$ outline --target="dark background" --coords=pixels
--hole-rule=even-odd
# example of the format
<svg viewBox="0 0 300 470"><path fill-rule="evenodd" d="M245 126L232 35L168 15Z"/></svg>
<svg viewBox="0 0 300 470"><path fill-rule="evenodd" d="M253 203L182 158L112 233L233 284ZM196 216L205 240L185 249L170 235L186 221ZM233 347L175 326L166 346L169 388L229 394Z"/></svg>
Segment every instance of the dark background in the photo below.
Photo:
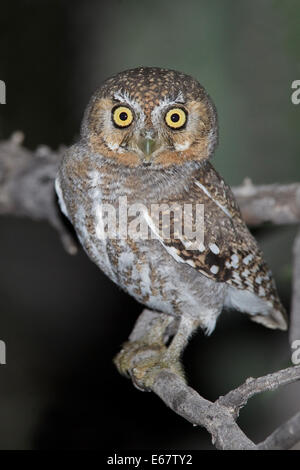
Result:
<svg viewBox="0 0 300 470"><path fill-rule="evenodd" d="M14 130L25 132L25 145L33 150L42 143L56 149L60 144L70 145L76 139L83 111L91 94L105 78L123 69L141 65L174 68L195 76L206 88L216 103L220 121L220 143L214 161L216 167L231 185L239 184L247 175L256 183L287 182L299 180L299 124L300 108L291 103L291 82L300 78L299 0L245 0L172 0L144 2L136 0L69 2L27 0L1 2L0 25L0 77L7 85L7 105L0 105L0 139L8 138ZM56 233L46 224L2 216L0 220L0 338L7 343L7 365L0 366L0 449L130 449L211 449L212 445L206 431L193 427L172 412L154 395L136 391L129 381L119 376L111 361L130 332L142 307L112 284L82 252L72 258L64 251ZM183 357L190 384L208 399L215 399L251 376L257 376L291 365L287 333L268 330L249 321L246 316L235 312L224 312L212 337L207 338L200 332L194 336ZM279 424L299 409L299 384L279 391L262 395L252 400L242 412L239 423L253 440L261 440ZM275 275L282 299L288 310L291 290L292 257L290 248L296 230L292 227L266 228L255 232Z"/></svg>

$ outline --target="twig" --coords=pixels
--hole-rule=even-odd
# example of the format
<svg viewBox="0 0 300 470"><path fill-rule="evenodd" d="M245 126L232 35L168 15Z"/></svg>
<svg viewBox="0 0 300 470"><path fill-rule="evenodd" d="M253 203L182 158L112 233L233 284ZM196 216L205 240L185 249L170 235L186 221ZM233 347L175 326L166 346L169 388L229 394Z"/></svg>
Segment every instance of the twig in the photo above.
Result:
<svg viewBox="0 0 300 470"><path fill-rule="evenodd" d="M258 445L258 450L285 450L290 449L300 441L300 412L299 412L286 422L280 426L264 441Z"/></svg>
<svg viewBox="0 0 300 470"><path fill-rule="evenodd" d="M235 417L238 417L240 409L245 406L248 400L255 395L262 392L274 390L280 386L289 384L300 380L300 366L295 366L275 372L259 378L248 378L244 384L228 393L224 396L220 397L217 401L220 405L225 406L232 412Z"/></svg>

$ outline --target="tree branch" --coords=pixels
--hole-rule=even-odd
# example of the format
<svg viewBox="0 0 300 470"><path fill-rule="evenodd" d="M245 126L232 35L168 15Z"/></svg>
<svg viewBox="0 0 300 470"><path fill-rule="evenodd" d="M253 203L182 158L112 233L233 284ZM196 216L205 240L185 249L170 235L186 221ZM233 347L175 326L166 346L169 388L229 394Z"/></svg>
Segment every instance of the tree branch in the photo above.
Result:
<svg viewBox="0 0 300 470"><path fill-rule="evenodd" d="M300 440L300 432L297 415L291 420L292 428L286 425L285 429L289 429L289 438L280 427L276 432L276 440L270 437L263 443L256 445L249 439L236 423L241 408L246 405L247 401L256 394L274 390L281 386L290 384L300 380L300 366L294 366L257 378L248 378L244 383L213 402L204 398L186 384L182 378L167 369L162 370L156 375L153 383L150 387L151 391L158 395L168 407L194 425L202 426L211 434L213 443L218 449L231 450L259 450L267 446L271 449L273 445L288 449L289 442L293 445ZM176 326L168 315L144 309L137 320L129 337L131 343L139 342L143 344L142 355L146 354L144 344L160 344L163 339L163 331L166 331L164 342L168 342L169 337L176 333ZM138 353L133 358L132 367L135 368L138 363ZM135 386L137 386L133 373L131 377ZM169 323L165 324L169 318ZM149 342L149 334L151 337Z"/></svg>
<svg viewBox="0 0 300 470"><path fill-rule="evenodd" d="M47 221L50 225L56 229L66 250L71 254L77 253L77 245L73 236L59 210L54 189L54 180L64 149L62 148L55 152L46 146L39 146L35 152L25 149L22 145L24 137L21 132L15 132L9 140L0 142L0 215L8 215L28 217L34 220L42 220Z"/></svg>
<svg viewBox="0 0 300 470"><path fill-rule="evenodd" d="M280 426L269 436L263 442L258 445L258 450L283 450L290 449L300 441L300 412L299 412L286 422Z"/></svg>
<svg viewBox="0 0 300 470"><path fill-rule="evenodd" d="M300 412L270 435L263 443L256 445L243 433L235 421L237 417L237 410L244 406L250 397L263 392L276 389L280 386L300 380L300 366L290 368L255 379L251 378L239 387L213 403L203 398L194 390L187 386L182 379L167 370L163 371L157 376L152 389L164 402L168 406L175 412L193 424L205 427L212 437L212 442L218 449L231 450L289 449L300 440Z"/></svg>
<svg viewBox="0 0 300 470"><path fill-rule="evenodd" d="M213 442L218 449L288 449L300 440L300 412L283 424L261 443L256 445L246 436L236 423L240 408L253 396L268 390L273 390L281 386L295 382L300 379L300 366L282 370L256 379L250 378L243 384L217 400L213 403L200 396L196 391L187 386L183 380L168 370L162 370L156 377L152 389L172 410L193 424L205 427L212 437ZM60 148L55 152L43 145L35 151L29 151L22 146L23 134L17 131L9 140L0 142L0 215L8 215L28 217L35 220L43 220L48 222L57 230L66 250L73 255L77 250L77 245L67 224L61 215L57 203L53 185L56 172L64 149ZM256 186L247 178L242 185L233 189L247 225L256 226L267 222L275 224L300 224L300 183L282 185L277 184ZM300 231L294 243L294 255L295 256L291 324L291 340L300 339ZM143 329L147 327L146 313L131 335L130 340L143 333Z"/></svg>
<svg viewBox="0 0 300 470"><path fill-rule="evenodd" d="M232 189L239 204L244 219L249 226L258 226L264 223L272 223L276 225L291 224L298 224L300 221L300 183L295 183L283 185L277 184L255 186L248 177L246 178L241 186Z"/></svg>
<svg viewBox="0 0 300 470"><path fill-rule="evenodd" d="M217 401L220 405L225 406L230 409L234 416L238 417L240 409L245 406L248 400L255 395L267 391L272 391L276 389L280 386L289 384L299 380L300 378L300 366L295 366L275 372L259 378L248 378L244 384L228 393L224 396L220 397Z"/></svg>
<svg viewBox="0 0 300 470"><path fill-rule="evenodd" d="M194 390L186 385L184 381L178 376L165 369L157 376L152 388L152 391L158 395L164 402L169 407L175 412L193 424L205 427L212 437L212 442L218 449L237 450L254 450L255 446L241 430L235 421L233 416L225 406L221 406L217 403L213 403L203 398Z"/></svg>

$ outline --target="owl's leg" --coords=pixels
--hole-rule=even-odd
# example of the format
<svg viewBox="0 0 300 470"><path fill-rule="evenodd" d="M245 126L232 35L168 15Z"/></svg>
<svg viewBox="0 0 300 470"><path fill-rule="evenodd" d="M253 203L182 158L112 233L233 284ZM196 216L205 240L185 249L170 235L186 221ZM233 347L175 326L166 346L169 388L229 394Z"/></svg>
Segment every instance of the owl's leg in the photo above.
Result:
<svg viewBox="0 0 300 470"><path fill-rule="evenodd" d="M114 360L119 372L131 378L136 387L142 390L148 390L153 383L157 374L163 369L167 369L181 376L184 380L184 372L180 360L181 354L187 343L189 337L193 330L198 327L198 322L191 318L184 316L177 318L161 313L145 310L139 318L131 335L128 342L123 345L123 348ZM167 345L172 336L172 341Z"/></svg>
<svg viewBox="0 0 300 470"><path fill-rule="evenodd" d="M176 333L173 337L171 342L168 347L165 355L165 359L168 363L172 363L180 361L181 356L186 346L191 335L199 326L199 322L190 316L182 315L180 319L180 322Z"/></svg>
<svg viewBox="0 0 300 470"><path fill-rule="evenodd" d="M157 312L145 309L139 317L130 336L128 341L124 343L120 352L114 359L114 363L121 374L131 378L135 386L140 389L145 390L146 386L141 381L147 370L151 368L158 363L160 358L167 350L166 345L170 337L175 334L177 320L172 316Z"/></svg>

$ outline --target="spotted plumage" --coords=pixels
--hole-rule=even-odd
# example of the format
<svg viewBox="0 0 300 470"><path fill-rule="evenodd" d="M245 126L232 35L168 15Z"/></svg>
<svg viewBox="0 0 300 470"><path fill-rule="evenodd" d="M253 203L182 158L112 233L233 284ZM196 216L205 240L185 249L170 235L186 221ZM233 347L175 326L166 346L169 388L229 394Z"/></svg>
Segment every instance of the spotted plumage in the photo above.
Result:
<svg viewBox="0 0 300 470"><path fill-rule="evenodd" d="M209 160L216 146L218 133L216 109L204 88L194 79L182 73L159 68L138 68L121 73L107 80L92 97L84 116L80 141L66 151L56 181L56 188L62 210L73 224L80 240L89 257L118 285L150 309L175 318L178 323L178 331L168 349L169 357L176 361L191 332L199 325L210 334L223 307L231 307L250 314L250 318L271 328L286 329L285 313L278 296L272 275L255 240L246 226L230 188L212 166ZM120 237L118 224L114 226L109 237L99 237L99 226L103 226L104 216L100 209L104 205L111 205L118 220L123 212L120 203L125 200L129 207L141 205L138 221L128 212L126 227L146 227L148 236L144 238ZM190 241L185 234L186 228L195 229L195 208L198 204L203 207L203 239L190 250ZM167 228L162 217L154 219L151 210L156 203L163 207L165 214L171 206L170 224ZM180 235L181 211L186 203L193 207L190 227L182 227Z"/></svg>

